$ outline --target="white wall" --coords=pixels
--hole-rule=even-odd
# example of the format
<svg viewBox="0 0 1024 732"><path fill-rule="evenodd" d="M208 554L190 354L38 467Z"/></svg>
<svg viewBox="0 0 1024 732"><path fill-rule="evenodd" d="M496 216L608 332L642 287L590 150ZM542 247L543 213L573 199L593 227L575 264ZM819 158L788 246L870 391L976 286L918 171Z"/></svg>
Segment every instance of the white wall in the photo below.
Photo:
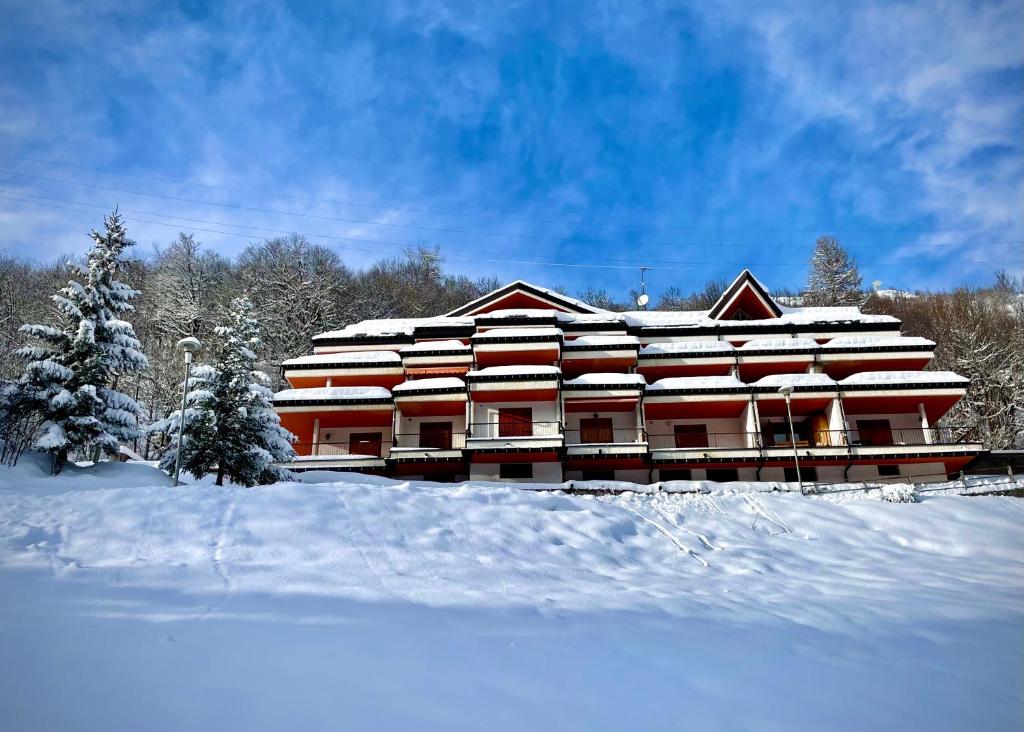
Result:
<svg viewBox="0 0 1024 732"><path fill-rule="evenodd" d="M397 431L401 435L409 434L414 435L418 435L420 431L420 424L423 422L451 422L453 435L460 435L465 433L466 423L464 414L449 416L431 416L401 417L398 423L398 427Z"/></svg>
<svg viewBox="0 0 1024 732"><path fill-rule="evenodd" d="M386 443L392 440L392 430L390 424L382 426L344 427L321 428L319 437L321 445L319 449L319 454L331 454L331 451L344 453L348 452L348 444L338 444L334 446L330 446L323 443L348 443L352 433L373 433L380 432L382 441ZM389 447L385 443L382 451L385 456Z"/></svg>
<svg viewBox="0 0 1024 732"><path fill-rule="evenodd" d="M470 465L470 480L479 480L530 483L559 483L563 482L562 471L562 464L558 462L539 462L533 464L533 479L501 479L500 474L500 463L474 463Z"/></svg>

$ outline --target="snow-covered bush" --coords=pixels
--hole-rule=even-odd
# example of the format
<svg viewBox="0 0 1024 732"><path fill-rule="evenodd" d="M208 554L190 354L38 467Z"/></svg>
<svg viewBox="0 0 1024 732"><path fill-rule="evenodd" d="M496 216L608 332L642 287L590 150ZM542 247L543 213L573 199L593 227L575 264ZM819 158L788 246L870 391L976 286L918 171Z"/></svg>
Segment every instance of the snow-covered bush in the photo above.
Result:
<svg viewBox="0 0 1024 732"><path fill-rule="evenodd" d="M115 278L123 265L123 251L134 243L127 238L123 221L116 212L105 218L105 232L92 231L93 245L88 254L86 269L71 265L72 272L83 281L73 279L52 298L60 315L56 325L26 324L20 330L37 342L20 349L13 354L25 363L21 376L3 392L5 426L19 431L32 424L31 446L54 455L53 470L58 473L72 451L79 450L116 455L121 442L140 437L140 408L133 398L115 389L119 378L145 370L149 365L131 324L122 318L134 310L129 300L140 294Z"/></svg>
<svg viewBox="0 0 1024 732"><path fill-rule="evenodd" d="M914 485L894 484L883 486L881 493L881 500L892 503L913 503L917 502L918 498Z"/></svg>
<svg viewBox="0 0 1024 732"><path fill-rule="evenodd" d="M286 461L295 457L291 444L295 438L280 425L280 420L273 408L268 376L256 368L256 351L261 344L259 322L252 316L253 304L244 296L231 301L230 324L216 327L209 362L196 366L189 381L184 420L179 409L150 427L150 431L167 433L170 445L176 445L179 430L183 429L181 467L198 479L212 470L216 471L216 485L222 485L225 477L236 483L248 486L287 479L291 473L274 465L275 461ZM169 449L160 460L160 468L173 472L176 457L174 449Z"/></svg>

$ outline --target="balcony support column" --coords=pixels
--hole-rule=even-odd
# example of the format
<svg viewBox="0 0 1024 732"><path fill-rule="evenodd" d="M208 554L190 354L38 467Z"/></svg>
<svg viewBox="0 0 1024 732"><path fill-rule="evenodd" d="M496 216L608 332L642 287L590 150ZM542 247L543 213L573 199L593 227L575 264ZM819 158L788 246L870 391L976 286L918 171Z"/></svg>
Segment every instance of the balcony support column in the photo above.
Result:
<svg viewBox="0 0 1024 732"><path fill-rule="evenodd" d="M313 425L313 435L312 437L313 443L311 452L313 456L319 455L320 429L320 422L319 418L314 418Z"/></svg>
<svg viewBox="0 0 1024 732"><path fill-rule="evenodd" d="M927 445L933 442L928 416L923 403L919 403L918 406L919 421L921 426L922 431L923 443Z"/></svg>
<svg viewBox="0 0 1024 732"><path fill-rule="evenodd" d="M826 413L828 420L829 446L839 447L847 445L849 442L846 438L846 424L841 399L838 392L826 409Z"/></svg>

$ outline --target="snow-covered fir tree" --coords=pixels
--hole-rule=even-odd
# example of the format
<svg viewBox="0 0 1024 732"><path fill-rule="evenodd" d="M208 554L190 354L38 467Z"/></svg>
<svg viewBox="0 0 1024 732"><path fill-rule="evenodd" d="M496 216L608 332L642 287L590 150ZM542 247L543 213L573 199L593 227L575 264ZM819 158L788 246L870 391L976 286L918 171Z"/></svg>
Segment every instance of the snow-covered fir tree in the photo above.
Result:
<svg viewBox="0 0 1024 732"><path fill-rule="evenodd" d="M216 327L208 361L194 368L189 382L184 421L180 410L152 426L150 430L167 433L173 447L184 422L181 456L181 468L197 478L216 470L216 485L222 485L225 477L235 483L249 486L287 478L288 471L274 466L275 461L290 461L295 455L292 446L295 437L280 425L280 419L273 409L268 376L256 368L256 353L261 345L260 326L252 314L254 306L247 297L232 300L229 315L229 324ZM162 469L173 472L176 452L172 446L159 461Z"/></svg>
<svg viewBox="0 0 1024 732"><path fill-rule="evenodd" d="M863 298L861 290L862 279L855 261L846 251L834 236L822 236L817 239L814 252L810 262L810 270L804 300L807 305L818 306L858 306Z"/></svg>
<svg viewBox="0 0 1024 732"><path fill-rule="evenodd" d="M134 243L127 238L123 220L116 211L105 219L105 232L92 231L93 246L88 253L86 269L71 264L74 278L52 298L59 314L56 325L34 324L21 327L36 343L17 350L14 355L25 363L20 377L5 390L5 400L16 417L39 424L32 447L54 454L54 472L59 472L73 451L116 455L121 443L140 437L140 408L136 401L116 388L120 378L145 370L149 365L131 324L123 318L134 309L130 301L139 293L116 279L124 263L124 251Z"/></svg>

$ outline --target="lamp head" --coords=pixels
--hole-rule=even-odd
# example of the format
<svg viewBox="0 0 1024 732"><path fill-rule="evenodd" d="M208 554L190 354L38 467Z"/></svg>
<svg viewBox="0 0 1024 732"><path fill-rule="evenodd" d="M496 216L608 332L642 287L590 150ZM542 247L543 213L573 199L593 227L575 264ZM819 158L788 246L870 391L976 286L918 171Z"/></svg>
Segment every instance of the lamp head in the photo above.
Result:
<svg viewBox="0 0 1024 732"><path fill-rule="evenodd" d="M179 340L176 345L176 349L183 352L185 355L186 361L191 361L192 355L201 350L201 342L196 338L190 336Z"/></svg>
<svg viewBox="0 0 1024 732"><path fill-rule="evenodd" d="M793 393L794 389L792 385L785 385L778 388L778 393L782 394L783 396L788 397Z"/></svg>

